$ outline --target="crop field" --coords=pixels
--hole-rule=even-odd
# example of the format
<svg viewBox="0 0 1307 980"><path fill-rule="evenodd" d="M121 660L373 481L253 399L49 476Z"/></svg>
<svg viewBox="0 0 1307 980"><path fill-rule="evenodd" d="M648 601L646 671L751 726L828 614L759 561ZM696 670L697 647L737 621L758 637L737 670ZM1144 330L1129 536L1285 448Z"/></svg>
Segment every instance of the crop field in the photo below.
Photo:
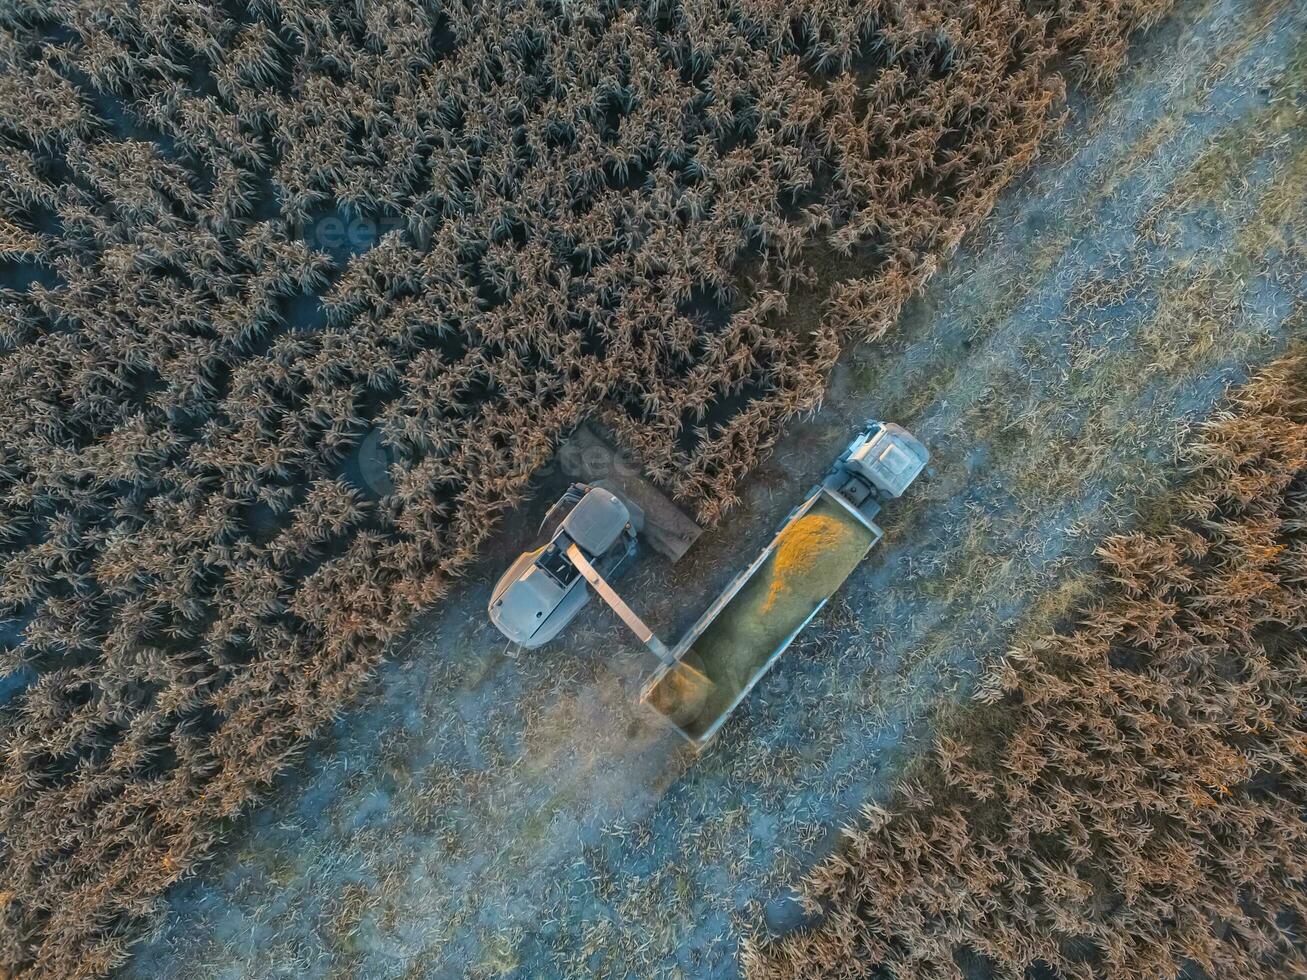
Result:
<svg viewBox="0 0 1307 980"><path fill-rule="evenodd" d="M1297 357L1277 363L1242 390L1231 407L1200 427L1184 458L1189 471L1164 528L1108 538L1096 550L1111 587L1070 633L1042 636L1008 651L980 680L973 707L939 728L930 754L916 764L888 807L869 806L843 848L807 879L804 898L821 925L744 954L751 978L911 976L963 978L966 966L1016 978L1039 966L1063 977L1178 977L1197 966L1207 977L1287 977L1307 974L1302 928L1307 922L1307 825L1307 724L1307 361Z"/></svg>
<svg viewBox="0 0 1307 980"><path fill-rule="evenodd" d="M1300 962L1292 921L1277 933L1238 901L1295 907L1295 868L1257 875L1271 851L1231 856L1200 836L1271 826L1300 788L1290 748L1295 582L1272 583L1296 554L1297 517L1283 516L1245 583L1247 531L1280 498L1301 504L1299 362L1285 361L1201 434L1175 528L1120 538L1179 478L1170 458L1189 421L1207 417L1251 366L1270 362L1307 330L1307 33L1304 11L1292 2L1047 0L756 3L157 1L111 9L90 0L0 5L0 977L861 976L877 960L950 975L948 943L1019 973L1022 963L1109 964L1109 975L1151 975L1189 956L1213 973L1282 976ZM562 643L516 657L484 618L488 588L568 478L555 449L580 421L601 419L626 452L709 530L676 568L644 558L623 590L666 633L680 629L764 539L869 414L909 424L935 455L935 466L887 520L885 541L704 756L691 758L631 703L647 665L631 637L591 609ZM1159 815L1143 872L1106 846L1064 853L1066 836L1103 815L1079 811L1059 753L1090 751L1038 741L1021 710L1021 686L1050 677L1119 691L1129 709L1191 680L1195 714L1229 702L1283 728L1230 734L1209 717L1170 760L1214 801L1193 823ZM1087 630L1114 626L1142 644L1132 617L1198 596L1175 579L1105 588L1089 560L1104 537L1117 578L1169 547L1227 604L1245 631L1220 651L1192 611L1175 627L1198 646L1153 672L1115 657L1091 658ZM1017 677L968 730L1054 754L1050 771L994 777L993 759L916 760L911 770L941 804L892 794L933 727L983 677ZM929 875L942 852L901 847L905 829L967 826L1009 874L1011 906L932 906ZM1219 497L1200 448L1270 424L1282 453L1246 461L1261 498ZM1023 827L976 820L1000 801L1020 817L1042 820L1038 791L1067 801L1086 823ZM1182 806L1178 782L1157 789L1161 755L1121 747L1141 768L1114 787ZM1049 705L1086 726L1127 725L1048 682ZM1155 869L1190 846L1211 879L1178 886ZM1094 592L1108 595L1079 632L1049 632ZM871 799L884 803L843 846L836 833ZM1162 936L1145 947L1106 943L1110 929ZM1198 927L1218 913L1234 939L1216 943ZM1031 913L1058 923L1008 943ZM1142 874L1122 895L1095 875ZM902 895L881 894L887 869L904 876Z"/></svg>

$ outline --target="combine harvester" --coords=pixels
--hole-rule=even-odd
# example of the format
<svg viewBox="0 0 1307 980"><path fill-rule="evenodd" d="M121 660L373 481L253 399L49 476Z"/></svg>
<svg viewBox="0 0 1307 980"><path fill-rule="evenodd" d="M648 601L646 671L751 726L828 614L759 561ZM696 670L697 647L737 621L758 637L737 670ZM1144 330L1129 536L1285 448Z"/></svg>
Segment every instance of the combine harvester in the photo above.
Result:
<svg viewBox="0 0 1307 980"><path fill-rule="evenodd" d="M574 483L546 515L536 547L520 556L496 583L489 605L489 617L508 638L530 649L554 639L586 604L593 589L661 661L643 687L641 698L699 750L708 744L732 712L884 534L874 521L884 500L900 497L929 461L928 450L901 426L873 421L851 442L828 473L789 514L768 546L726 586L674 647L664 644L609 584L634 558L646 511L631 498L638 496L659 513L676 510L665 498L650 499L650 484L636 477L637 488Z"/></svg>

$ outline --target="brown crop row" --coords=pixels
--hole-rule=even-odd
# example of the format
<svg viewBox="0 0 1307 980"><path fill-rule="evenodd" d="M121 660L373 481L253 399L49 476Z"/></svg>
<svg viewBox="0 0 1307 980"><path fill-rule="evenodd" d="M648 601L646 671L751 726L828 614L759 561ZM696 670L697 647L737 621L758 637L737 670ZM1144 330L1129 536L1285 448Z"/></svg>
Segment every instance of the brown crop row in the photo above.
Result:
<svg viewBox="0 0 1307 980"><path fill-rule="evenodd" d="M402 0L252 0L246 5L164 0L106 6L94 0L15 1L0 8L0 610L17 635L0 654L0 678L31 680L0 713L0 972L68 978L99 974L118 962L162 892L213 849L223 821L243 808L341 706L414 610L438 600L570 426L601 410L658 479L712 521L791 416L818 405L828 369L848 339L876 336L1034 153L1056 120L1064 66L1099 78L1118 64L1127 33L1161 13L1168 0L938 0L829 3ZM838 284L814 333L785 328L786 290L817 275L804 258L819 240L858 258L866 277ZM389 489L367 494L351 468L370 430L390 454ZM390 225L373 248L343 255L323 230L331 223Z"/></svg>
<svg viewBox="0 0 1307 980"><path fill-rule="evenodd" d="M744 953L754 978L962 977L983 963L994 977L1022 977L1039 968L1064 977L1152 978L1185 976L1275 978L1307 975L1307 823L1307 719L1307 360L1287 358L1245 386L1231 410L1205 425L1189 452L1192 476L1178 499L1175 523L1156 533L1111 537L1098 550L1111 588L1074 631L1013 650L981 682L976 707L942 731L920 771L885 808L870 805L842 848L807 880L805 901L825 918L817 928Z"/></svg>

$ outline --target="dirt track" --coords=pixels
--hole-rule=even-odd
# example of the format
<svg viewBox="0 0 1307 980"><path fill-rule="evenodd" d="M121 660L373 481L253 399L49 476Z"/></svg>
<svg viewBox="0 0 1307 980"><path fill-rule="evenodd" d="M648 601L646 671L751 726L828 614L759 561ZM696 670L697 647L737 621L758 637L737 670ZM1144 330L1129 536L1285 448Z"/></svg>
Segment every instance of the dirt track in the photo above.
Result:
<svg viewBox="0 0 1307 980"><path fill-rule="evenodd" d="M204 877L176 890L166 928L122 973L142 977L734 976L737 938L749 929L795 923L788 887L831 843L830 831L885 792L937 706L965 693L979 661L1018 633L1045 628L1083 595L1089 548L1106 529L1130 524L1154 487L1169 477L1172 448L1187 419L1204 417L1227 384L1306 333L1307 271L1307 12L1298 5L1222 2L1187 4L1136 53L1136 69L1099 106L1081 109L1069 134L939 276L890 342L846 357L822 414L796 429L750 484L746 504L674 569L650 559L622 587L666 636L685 626L737 566L748 560L867 415L903 421L934 451L928 479L882 517L888 534L827 614L757 690L707 755L694 761L631 701L648 660L609 617L592 607L565 642L513 660L482 614L490 585L562 478L550 477L530 512L515 516L457 600L425 620L374 685L267 806L232 831L232 843Z"/></svg>

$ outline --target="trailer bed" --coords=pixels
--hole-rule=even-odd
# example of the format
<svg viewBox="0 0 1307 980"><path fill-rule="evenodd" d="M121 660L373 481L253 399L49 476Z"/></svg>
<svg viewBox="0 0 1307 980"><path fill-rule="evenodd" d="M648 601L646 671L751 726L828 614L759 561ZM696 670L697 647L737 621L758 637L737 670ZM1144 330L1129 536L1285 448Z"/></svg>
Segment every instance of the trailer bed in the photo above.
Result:
<svg viewBox="0 0 1307 980"><path fill-rule="evenodd" d="M831 491L819 486L786 520L776 536L752 564L736 577L677 645L673 656L708 677L707 693L700 708L696 705L688 717L679 695L674 668L660 667L646 686L641 699L659 710L683 736L700 747L708 742L728 716L838 588L881 536L880 528Z"/></svg>

